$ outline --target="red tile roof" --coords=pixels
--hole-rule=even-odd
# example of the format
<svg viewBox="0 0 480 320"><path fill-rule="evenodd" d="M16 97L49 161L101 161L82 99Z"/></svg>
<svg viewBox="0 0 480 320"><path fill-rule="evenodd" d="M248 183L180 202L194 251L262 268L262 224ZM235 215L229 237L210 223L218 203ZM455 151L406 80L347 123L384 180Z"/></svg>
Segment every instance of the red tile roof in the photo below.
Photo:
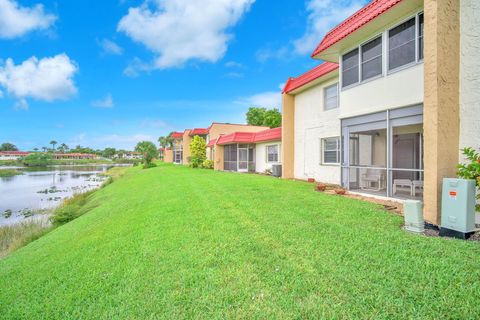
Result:
<svg viewBox="0 0 480 320"><path fill-rule="evenodd" d="M255 135L255 133L253 132L234 132L232 133L220 136L217 140L217 144L221 145L225 145L235 143L253 143Z"/></svg>
<svg viewBox="0 0 480 320"><path fill-rule="evenodd" d="M95 154L77 153L55 153L54 156L75 157L96 157L96 155ZM127 153L129 153L128 151Z"/></svg>
<svg viewBox="0 0 480 320"><path fill-rule="evenodd" d="M216 144L221 145L225 145L237 143L243 143L247 144L252 143L258 143L262 142L271 141L281 140L281 135L282 131L281 126L280 128L268 129L263 131L257 132L236 132L229 134L220 136L217 140Z"/></svg>
<svg viewBox="0 0 480 320"><path fill-rule="evenodd" d="M218 139L211 139L207 145L207 147L211 147L215 145L217 140Z"/></svg>
<svg viewBox="0 0 480 320"><path fill-rule="evenodd" d="M329 62L325 62L308 71L298 77L294 78L289 78L286 83L282 93L288 93L293 91L316 79L317 79L333 71L338 69L338 64Z"/></svg>
<svg viewBox="0 0 480 320"><path fill-rule="evenodd" d="M368 4L327 33L321 42L313 52L312 57L316 56L328 48L351 34L402 1L403 0L374 0Z"/></svg>
<svg viewBox="0 0 480 320"><path fill-rule="evenodd" d="M176 139L181 138L183 138L183 132L172 132L171 135L171 137Z"/></svg>
<svg viewBox="0 0 480 320"><path fill-rule="evenodd" d="M275 128L262 131L255 133L255 135L254 142L257 143L266 141L270 141L281 140L282 136L282 127L277 127L279 128Z"/></svg>
<svg viewBox="0 0 480 320"><path fill-rule="evenodd" d="M209 130L209 128L194 128L190 133L189 135L191 136L200 135L204 135L208 134Z"/></svg>

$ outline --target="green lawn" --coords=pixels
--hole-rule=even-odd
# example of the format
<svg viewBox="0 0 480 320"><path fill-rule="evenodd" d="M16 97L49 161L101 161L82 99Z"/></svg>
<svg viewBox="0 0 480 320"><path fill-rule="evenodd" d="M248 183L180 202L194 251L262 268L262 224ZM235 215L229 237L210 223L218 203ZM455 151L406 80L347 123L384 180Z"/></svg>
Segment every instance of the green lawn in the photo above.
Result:
<svg viewBox="0 0 480 320"><path fill-rule="evenodd" d="M411 235L401 230L402 218L386 212L374 205L356 200L314 192L311 184L255 175L224 173L164 165L151 169L131 168L124 177L98 191L87 205L93 208L90 212L22 248L0 262L0 319L168 319L191 318L205 319L244 318L248 319L317 318L447 318L464 319L480 317L480 247L479 243Z"/></svg>

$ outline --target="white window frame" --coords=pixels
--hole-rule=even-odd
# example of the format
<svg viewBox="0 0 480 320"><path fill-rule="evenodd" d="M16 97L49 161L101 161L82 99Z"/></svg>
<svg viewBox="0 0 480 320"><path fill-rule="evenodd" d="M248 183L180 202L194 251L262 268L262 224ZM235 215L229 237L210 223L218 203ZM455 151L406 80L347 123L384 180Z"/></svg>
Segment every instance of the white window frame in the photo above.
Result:
<svg viewBox="0 0 480 320"><path fill-rule="evenodd" d="M341 141L340 136L331 136L333 137L328 137L320 138L320 153L321 165L340 165L341 157ZM335 151L337 156L337 162L326 162L325 159L325 151ZM325 141L331 139L336 139L337 145L335 150L326 150L325 145Z"/></svg>
<svg viewBox="0 0 480 320"><path fill-rule="evenodd" d="M391 74L414 66L418 64L423 63L423 59L419 59L419 25L419 16L425 12L422 10L411 14L388 27L388 28L379 33L378 33L357 45L349 48L339 55L339 90L343 91L374 80L387 76ZM411 18L415 18L415 39L416 45L415 49L416 59L414 62L389 70L389 59L388 36L390 30L411 19ZM380 36L382 36L382 73L379 75L362 81L361 66L361 46L375 39ZM343 56L356 49L358 49L358 63L359 69L358 80L357 82L344 87L343 84Z"/></svg>
<svg viewBox="0 0 480 320"><path fill-rule="evenodd" d="M324 87L323 92L323 110L326 111L337 109L339 106L339 100L340 96L339 91L339 82L337 82L328 86ZM326 103L327 101L327 90L335 86L336 86L336 104L334 107L328 108Z"/></svg>
<svg viewBox="0 0 480 320"><path fill-rule="evenodd" d="M280 161L280 148L281 148L280 144L270 144L265 146L266 159L266 163L279 163ZM276 146L277 148L277 161L269 161L269 156L268 158L269 152L269 147L274 147Z"/></svg>

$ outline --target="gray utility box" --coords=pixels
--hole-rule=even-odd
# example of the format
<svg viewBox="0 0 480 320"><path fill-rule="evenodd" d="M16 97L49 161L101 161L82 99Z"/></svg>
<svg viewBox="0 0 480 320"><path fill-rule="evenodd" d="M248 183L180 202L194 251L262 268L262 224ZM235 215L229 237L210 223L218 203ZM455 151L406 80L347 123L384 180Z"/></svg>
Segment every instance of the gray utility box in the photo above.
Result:
<svg viewBox="0 0 480 320"><path fill-rule="evenodd" d="M466 239L475 232L475 216L476 194L476 185L475 180L444 178L442 192L442 203L441 222L440 235Z"/></svg>
<svg viewBox="0 0 480 320"><path fill-rule="evenodd" d="M423 210L422 203L417 200L406 200L404 203L404 207L405 229L408 231L416 233L420 233L424 232L424 225Z"/></svg>
<svg viewBox="0 0 480 320"><path fill-rule="evenodd" d="M278 164L273 164L272 167L272 176L279 177L281 177L282 173L282 165Z"/></svg>

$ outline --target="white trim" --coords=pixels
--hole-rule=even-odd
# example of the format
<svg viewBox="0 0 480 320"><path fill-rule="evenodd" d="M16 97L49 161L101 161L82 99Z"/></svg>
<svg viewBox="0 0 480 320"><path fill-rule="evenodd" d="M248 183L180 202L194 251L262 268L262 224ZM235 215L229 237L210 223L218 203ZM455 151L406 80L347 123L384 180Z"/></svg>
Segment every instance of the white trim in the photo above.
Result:
<svg viewBox="0 0 480 320"><path fill-rule="evenodd" d="M340 103L339 99L340 95L339 86L339 82L337 82L323 88L323 111L328 111L333 110L339 108ZM327 110L326 106L327 96L326 97L327 91L327 90L333 87L334 86L336 86L337 90L336 95L336 102L337 102L335 107L329 108Z"/></svg>
<svg viewBox="0 0 480 320"><path fill-rule="evenodd" d="M320 140L320 165L331 165L338 166L340 165L341 157L341 136L331 136L329 137L321 137ZM337 150L325 150L324 142L328 139L336 139L337 144L336 149ZM330 151L328 152L336 151L337 161L338 162L325 162L325 151Z"/></svg>
<svg viewBox="0 0 480 320"><path fill-rule="evenodd" d="M275 164L280 163L281 155L280 153L281 145L277 143L278 144L270 144L265 146L265 150L266 156L265 162L269 164ZM268 156L268 148L275 146L277 147L277 161L269 161Z"/></svg>
<svg viewBox="0 0 480 320"><path fill-rule="evenodd" d="M419 55L419 43L418 39L419 21L419 15L424 13L423 7L421 10L416 10L404 17L391 24L380 32L375 33L375 35L367 38L359 44L355 46L353 46L339 54L339 87L340 91L348 90L349 89L365 83L371 81L387 76L398 71L406 69L414 66L423 63L423 59L418 59ZM389 50L388 45L389 35L389 31L413 18L415 19L415 61L398 67L391 70L389 70ZM382 72L380 75L364 80L361 77L361 47L365 44L379 37L380 35L382 38ZM343 86L343 56L351 52L356 49L358 49L358 81L347 86Z"/></svg>

